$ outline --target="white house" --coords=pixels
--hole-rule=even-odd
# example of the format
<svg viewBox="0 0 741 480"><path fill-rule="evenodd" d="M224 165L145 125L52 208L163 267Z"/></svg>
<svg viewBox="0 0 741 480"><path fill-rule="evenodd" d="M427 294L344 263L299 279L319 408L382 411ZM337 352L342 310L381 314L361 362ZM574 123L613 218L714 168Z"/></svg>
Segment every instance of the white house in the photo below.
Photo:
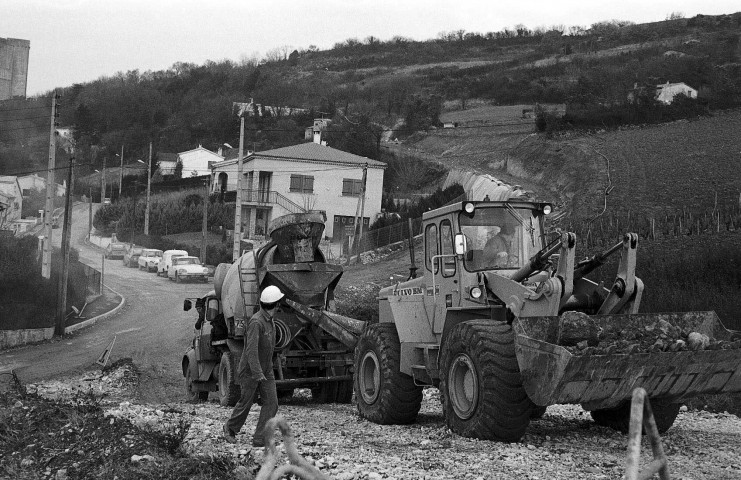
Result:
<svg viewBox="0 0 741 480"><path fill-rule="evenodd" d="M7 229L9 225L17 220L21 219L23 198L22 197L22 190L18 181L18 177L14 176L0 176L0 228Z"/></svg>
<svg viewBox="0 0 741 480"><path fill-rule="evenodd" d="M18 177L18 180L23 196L28 196L31 190L45 191L46 187L46 178L35 174L23 176ZM63 184L56 184L56 196L62 196L66 195L66 180Z"/></svg>
<svg viewBox="0 0 741 480"><path fill-rule="evenodd" d="M211 171L210 167L215 163L223 161L224 157L204 148L200 144L197 148L177 154L177 161L181 162L183 167L182 172L182 177L185 178L193 176L211 175Z"/></svg>
<svg viewBox="0 0 741 480"><path fill-rule="evenodd" d="M381 212L382 188L385 163L349 153L316 143L311 142L267 151L249 153L243 160L242 205L242 230L248 238L265 235L267 226L271 219L290 213L310 211L324 211L327 217L325 235L336 241L341 241L344 234L352 230L359 202L364 168L367 170L365 203L363 215L364 227L368 227L371 219ZM213 165L211 183L215 192L236 191L238 166L236 157Z"/></svg>
<svg viewBox="0 0 741 480"><path fill-rule="evenodd" d="M668 105L672 103L676 95L683 94L689 98L696 99L697 97L697 90L682 82L678 83L671 83L667 82L666 84L656 85L656 99L661 102Z"/></svg>

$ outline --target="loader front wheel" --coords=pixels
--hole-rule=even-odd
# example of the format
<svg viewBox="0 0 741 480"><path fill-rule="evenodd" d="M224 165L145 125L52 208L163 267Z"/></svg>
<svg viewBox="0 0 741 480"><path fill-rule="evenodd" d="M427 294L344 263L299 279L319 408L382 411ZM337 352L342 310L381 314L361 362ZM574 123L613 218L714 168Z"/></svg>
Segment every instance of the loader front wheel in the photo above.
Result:
<svg viewBox="0 0 741 480"><path fill-rule="evenodd" d="M400 372L400 342L394 323L377 323L369 326L361 336L355 350L355 365L354 388L358 409L360 416L377 424L408 424L414 422L420 409L422 400L422 387L415 385L413 378Z"/></svg>
<svg viewBox="0 0 741 480"><path fill-rule="evenodd" d="M231 351L223 352L219 366L218 385L219 401L221 406L235 406L239 399L241 394L241 387L235 382L236 378L236 368L234 356Z"/></svg>
<svg viewBox="0 0 741 480"><path fill-rule="evenodd" d="M631 402L627 401L615 408L611 409L600 409L589 412L597 425L605 426L624 433L628 433L630 428ZM680 404L667 402L660 399L650 399L650 403L657 429L659 433L663 434L672 426L679 412Z"/></svg>
<svg viewBox="0 0 741 480"><path fill-rule="evenodd" d="M519 441L528 427L532 412L535 406L524 391L515 352L514 338L511 326L505 323L480 320L471 320L456 325L447 336L442 347L440 387L446 424L453 432L466 437L509 442Z"/></svg>

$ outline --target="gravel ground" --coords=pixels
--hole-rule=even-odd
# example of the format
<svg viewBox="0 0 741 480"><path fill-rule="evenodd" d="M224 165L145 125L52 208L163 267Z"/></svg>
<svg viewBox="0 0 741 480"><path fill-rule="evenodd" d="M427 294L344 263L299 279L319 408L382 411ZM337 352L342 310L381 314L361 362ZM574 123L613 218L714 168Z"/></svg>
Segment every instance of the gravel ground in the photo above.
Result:
<svg viewBox="0 0 741 480"><path fill-rule="evenodd" d="M339 480L392 479L622 479L626 456L627 436L593 423L589 414L576 405L558 405L549 407L543 418L532 422L527 434L519 443L507 444L463 438L450 432L444 424L437 389L425 389L422 410L416 424L404 426L381 426L359 419L354 405L319 405L310 402L308 390L297 390L292 400L280 404L279 412L293 429L299 452L331 477ZM102 376L99 372L91 372L83 376L34 385L43 396L58 397L79 388L104 396L108 416L126 419L146 429L164 429L183 420L191 423L184 445L188 454L207 458L230 457L245 465L262 462L264 448L252 449L249 442L260 408L255 406L234 446L220 439L221 428L231 410L211 401L198 404L184 403L161 405L131 403L133 385L119 369ZM673 427L662 437L672 479L741 479L741 456L737 453L741 443L741 419L731 414L714 414L703 411L687 411L683 408ZM651 461L650 447L644 436L641 465ZM246 467L236 472L238 478L251 478L252 473Z"/></svg>

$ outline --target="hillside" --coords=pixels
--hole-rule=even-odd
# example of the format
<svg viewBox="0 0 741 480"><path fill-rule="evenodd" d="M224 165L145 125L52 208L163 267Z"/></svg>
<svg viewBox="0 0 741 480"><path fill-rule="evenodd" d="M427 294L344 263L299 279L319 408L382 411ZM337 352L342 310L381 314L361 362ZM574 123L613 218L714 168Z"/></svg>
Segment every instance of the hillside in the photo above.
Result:
<svg viewBox="0 0 741 480"><path fill-rule="evenodd" d="M376 38L349 39L323 51L311 47L238 64L230 61L206 62L203 66L178 62L165 71L131 71L64 88L59 124L74 126L79 179L99 168L107 157L109 167L124 144L127 162L147 156L149 142L154 139L155 154L182 151L201 145L214 150L226 143L237 146L239 125L231 103L250 100L263 105L300 107L301 114L248 117L246 140L254 149L263 150L304 142L304 128L320 115L335 120L325 138L332 147L390 162L401 155L432 160L448 168L463 168L490 173L568 205L579 217L590 216L603 207L610 155L616 157L609 170L616 183L609 205L652 210L682 203L693 206L708 203L707 191L718 189L718 202L732 202L736 172L726 170L726 159L737 151L734 129L737 113L719 113L741 105L741 13L677 19L638 25L626 21L604 21L586 27L568 26L559 31L521 27L495 32L449 32L427 41L413 41L400 36L383 42ZM45 167L44 127L18 118L17 105L5 110L0 109L0 174ZM668 118L695 118L697 112L709 112L714 116L689 123L613 131L591 135L536 136L532 119L522 119L522 110L537 104L562 104L570 119L591 122L660 123ZM654 105L627 107L627 94L638 85L648 88L667 81L684 82L698 90L699 101L686 111L674 111ZM460 123L457 129L438 129L444 120ZM408 185L394 194L407 194L418 185ZM58 153L57 164L66 165L66 154ZM675 174L674 165L681 165L684 175ZM691 199L681 200L686 191L693 191ZM658 183L656 177L669 177L671 181ZM389 178L387 190L399 185ZM710 182L694 190L704 177Z"/></svg>
<svg viewBox="0 0 741 480"><path fill-rule="evenodd" d="M610 181L613 188L607 200L608 209L614 211L654 214L674 212L683 208L703 210L717 206L737 205L741 188L741 172L738 168L738 160L741 149L741 110L716 112L713 116L664 124L633 127L587 135L573 133L550 139L535 133L533 122L523 123L516 108L484 106L445 114L441 118L458 120L460 128L435 130L412 143L388 146L398 153L419 156L449 168L485 173L536 192L540 198L558 202L568 207L575 217L592 217L604 208L604 192Z"/></svg>

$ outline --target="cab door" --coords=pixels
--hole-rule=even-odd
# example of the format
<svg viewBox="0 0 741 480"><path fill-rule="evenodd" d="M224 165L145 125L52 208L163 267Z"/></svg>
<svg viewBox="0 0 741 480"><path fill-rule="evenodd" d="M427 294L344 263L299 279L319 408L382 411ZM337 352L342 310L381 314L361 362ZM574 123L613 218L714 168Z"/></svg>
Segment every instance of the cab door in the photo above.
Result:
<svg viewBox="0 0 741 480"><path fill-rule="evenodd" d="M428 224L425 232L426 252L425 265L425 275L435 280L426 282L425 303L428 307L428 316L433 324L433 332L437 334L442 333L448 308L460 306L461 301L460 282L460 268L457 257L455 256L453 222L449 215L432 223Z"/></svg>

